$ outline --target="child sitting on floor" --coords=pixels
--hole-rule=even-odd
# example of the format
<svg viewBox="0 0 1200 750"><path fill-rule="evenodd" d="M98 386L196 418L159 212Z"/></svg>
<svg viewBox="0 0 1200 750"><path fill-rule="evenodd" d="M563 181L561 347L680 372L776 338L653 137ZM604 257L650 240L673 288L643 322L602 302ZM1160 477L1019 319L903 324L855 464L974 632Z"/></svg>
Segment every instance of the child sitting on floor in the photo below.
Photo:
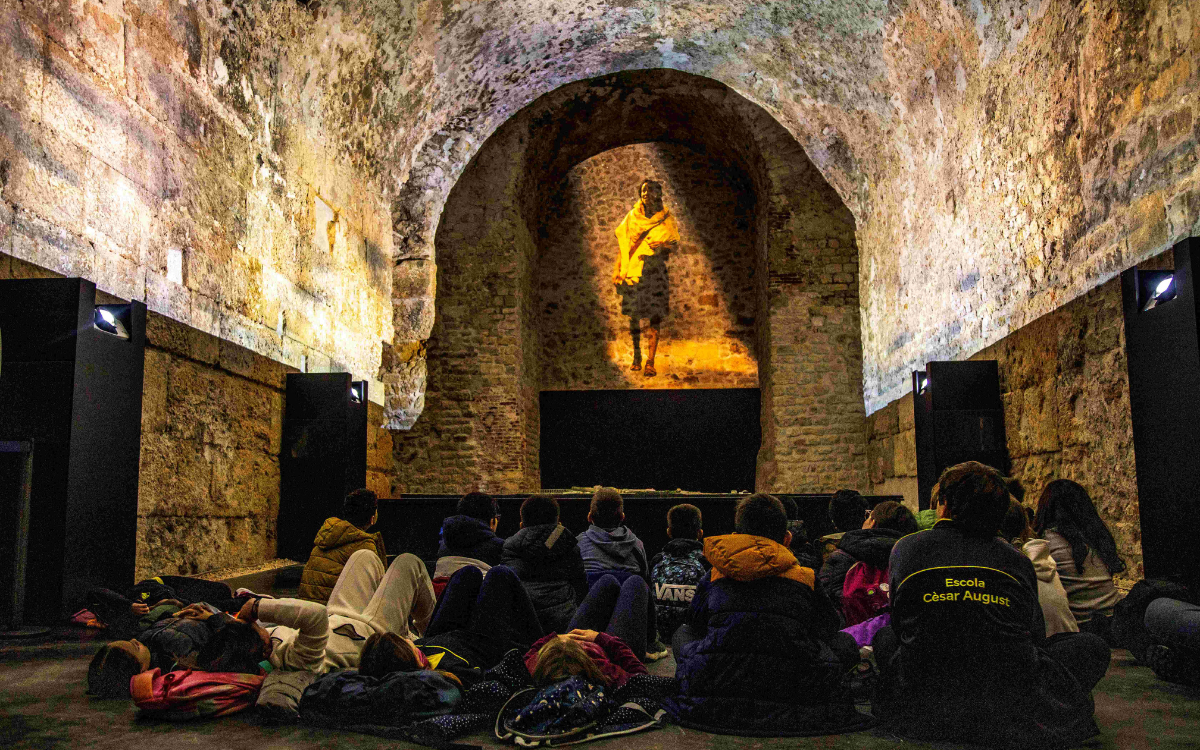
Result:
<svg viewBox="0 0 1200 750"><path fill-rule="evenodd" d="M658 634L661 639L668 642L684 618L691 605L697 587L712 567L704 556L703 547L702 513L695 505L679 504L669 509L667 533L671 540L651 563L651 575Z"/></svg>
<svg viewBox="0 0 1200 750"><path fill-rule="evenodd" d="M370 550L376 553L383 565L387 565L387 555L382 535L378 532L370 534L369 530L378 519L378 505L375 493L363 487L350 493L344 498L342 517L327 518L315 537L314 545L302 574L298 598L324 604L328 601L336 583L351 555L360 550Z"/></svg>
<svg viewBox="0 0 1200 750"><path fill-rule="evenodd" d="M673 639L680 693L667 704L678 723L707 731L735 734L776 735L819 734L853 730L866 724L848 696L837 690L843 676L859 663L859 649L852 636L838 632L841 621L827 598L815 589L815 572L799 565L788 548L787 518L781 501L767 494L755 494L738 502L735 519L737 533L706 539L705 556L714 568L697 589L691 609Z"/></svg>
<svg viewBox="0 0 1200 750"><path fill-rule="evenodd" d="M512 569L521 580L533 604L542 627L546 632L563 632L588 590L586 574L576 539L559 521L559 506L556 499L532 495L523 502L520 509L521 529L504 542L502 564Z"/></svg>

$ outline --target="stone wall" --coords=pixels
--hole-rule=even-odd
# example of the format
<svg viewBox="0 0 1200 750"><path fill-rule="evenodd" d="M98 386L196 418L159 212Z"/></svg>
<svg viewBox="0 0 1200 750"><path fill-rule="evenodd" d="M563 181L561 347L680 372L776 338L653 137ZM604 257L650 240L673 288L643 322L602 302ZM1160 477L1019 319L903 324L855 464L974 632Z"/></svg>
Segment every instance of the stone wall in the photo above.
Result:
<svg viewBox="0 0 1200 750"><path fill-rule="evenodd" d="M204 0L192 3L122 0L71 3L0 1L0 251L53 271L94 281L100 289L123 298L143 300L152 311L290 366L308 371L349 370L361 378L377 378L382 343L392 336L390 208L372 171L352 168L337 154L344 144L329 135L306 70L311 17L295 3L229 4Z"/></svg>
<svg viewBox="0 0 1200 750"><path fill-rule="evenodd" d="M758 387L754 337L756 309L755 286L754 191L748 179L732 166L715 161L681 145L654 143L628 146L604 152L573 168L548 206L540 234L541 253L535 289L541 336L542 390ZM614 231L637 200L639 183L652 178L663 184L665 205L672 213L680 230L680 246L667 258L670 312L661 325L654 379L628 369L633 358L629 318L622 314L621 301L611 280L618 247Z"/></svg>
<svg viewBox="0 0 1200 750"><path fill-rule="evenodd" d="M971 358L998 361L1007 439L1013 475L1021 480L1027 491L1026 503L1035 506L1042 488L1056 478L1072 479L1085 487L1116 540L1118 549L1129 567L1122 577L1131 581L1142 578L1140 535L1120 281L1118 277L1009 335ZM881 494L904 494L908 503L916 507L916 460L912 392L867 417L869 469L872 489Z"/></svg>
<svg viewBox="0 0 1200 750"><path fill-rule="evenodd" d="M295 369L152 311L148 312L141 429L136 574L139 578L162 574L188 575L232 567L249 567L274 559L280 491L279 459L284 403L284 377ZM383 406L370 402L368 424L367 486L387 498L393 469L391 434L382 428ZM0 279L57 277L61 274L0 253ZM114 303L129 301L98 291L98 300Z"/></svg>
<svg viewBox="0 0 1200 750"><path fill-rule="evenodd" d="M561 246L546 217L573 214L553 197L560 184L568 191L610 172L588 177L591 163L650 169L649 155L686 157L674 163L685 175L667 195L672 207L685 206L691 225L703 228L714 213L719 225L695 236L716 238L736 227L741 262L734 277L714 259L711 292L728 278L737 283L736 295L722 290L715 301L736 299L718 315L680 316L679 337L698 336L717 322L726 340L746 347L745 362L756 358L763 397L763 441L759 456L758 487L813 492L866 485L854 218L793 139L769 116L717 83L668 71L642 71L566 87L520 113L494 135L456 185L439 223L436 256L402 260L396 288L400 295L428 294L436 286L436 312L429 342L397 357L402 367L425 379L423 411L411 430L394 434L397 468L394 492L530 491L540 488L537 393L544 388L629 387L625 369L618 370L609 351L585 357L610 371L587 378L555 338L580 329L593 341L614 337L613 352L628 333L622 320L597 331L597 308L614 313L597 295L610 292L611 254L601 264L559 260L585 245ZM603 221L583 215L595 252L612 253L611 230L631 204L640 171L590 204L609 214ZM690 194L678 186L690 182L738 207L732 222L715 213L716 200L688 208ZM687 287L699 290L697 270L708 256L689 252L679 262ZM662 377L653 387L679 387L674 378ZM678 341L664 340L664 353L678 353ZM729 309L743 311L729 328ZM725 174L721 179L712 173L714 161ZM576 269L563 281L561 268ZM723 385L754 382L721 379ZM426 279L436 268L436 284Z"/></svg>

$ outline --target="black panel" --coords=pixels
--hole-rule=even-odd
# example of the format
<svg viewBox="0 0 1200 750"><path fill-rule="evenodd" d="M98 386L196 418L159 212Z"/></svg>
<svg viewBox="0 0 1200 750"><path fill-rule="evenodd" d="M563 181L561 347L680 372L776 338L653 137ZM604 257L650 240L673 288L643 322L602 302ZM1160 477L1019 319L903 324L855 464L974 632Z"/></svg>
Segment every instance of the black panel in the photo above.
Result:
<svg viewBox="0 0 1200 750"><path fill-rule="evenodd" d="M1193 237L1174 246L1174 298L1143 312L1150 289L1162 277L1162 271L1140 272L1133 268L1122 274L1126 348L1143 557L1146 577L1168 578L1196 582L1200 572L1200 507L1196 504L1200 493L1200 343L1195 276L1200 253L1200 241Z"/></svg>
<svg viewBox="0 0 1200 750"><path fill-rule="evenodd" d="M0 373L0 440L35 440L26 585L26 620L33 622L53 622L82 605L83 592L94 584L119 589L132 583L136 553L136 523L144 349L145 306L135 301L121 316L130 338L112 336L95 328L95 285L79 279L0 280L0 320L4 333L4 365Z"/></svg>
<svg viewBox="0 0 1200 750"><path fill-rule="evenodd" d="M918 478L918 498L921 509L929 508L930 494L942 471L951 466L967 461L977 461L994 467L1007 474L1009 466L997 361L962 361L958 362L929 362L924 373L914 373L914 414Z"/></svg>
<svg viewBox="0 0 1200 750"><path fill-rule="evenodd" d="M436 559L440 527L444 518L454 514L458 496L434 495L407 495L402 498L381 500L377 529L383 533L389 554L408 552L427 560ZM734 515L739 496L721 495L685 495L670 493L624 493L626 522L642 540L651 558L667 544L666 515L670 507L682 503L694 504L701 510L705 535L710 536L731 533L734 528ZM789 494L797 503L807 533L811 539L835 531L828 517L829 494ZM586 530L590 495L570 493L560 496L560 521L576 535ZM514 535L519 527L519 508L526 495L496 496L501 512L497 533L504 537ZM902 496L867 496L870 507L885 500L903 501Z"/></svg>
<svg viewBox="0 0 1200 750"><path fill-rule="evenodd" d="M33 441L0 441L0 630L17 630L24 624L25 580L27 565L29 514L32 473Z"/></svg>
<svg viewBox="0 0 1200 750"><path fill-rule="evenodd" d="M278 552L281 556L299 560L307 560L316 533L326 518L340 515L344 497L350 491L364 486L366 479L367 406L365 384L361 384L363 397L360 404L351 400L351 376L347 373L290 373L286 381L286 400L280 461L281 479L281 494L277 541Z"/></svg>
<svg viewBox="0 0 1200 750"><path fill-rule="evenodd" d="M744 491L754 489L756 460L761 441L759 389L697 389L693 390L549 391L541 393L541 447L540 460L542 487L563 488L600 485L708 492Z"/></svg>

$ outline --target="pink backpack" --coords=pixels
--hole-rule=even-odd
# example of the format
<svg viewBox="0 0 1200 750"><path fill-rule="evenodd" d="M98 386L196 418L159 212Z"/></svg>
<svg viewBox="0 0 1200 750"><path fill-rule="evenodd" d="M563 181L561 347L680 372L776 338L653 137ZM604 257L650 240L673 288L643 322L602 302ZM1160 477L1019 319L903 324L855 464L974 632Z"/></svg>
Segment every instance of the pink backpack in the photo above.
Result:
<svg viewBox="0 0 1200 750"><path fill-rule="evenodd" d="M877 615L889 605L888 570L875 567L859 560L847 573L843 586L841 606L847 627L869 620Z"/></svg>
<svg viewBox="0 0 1200 750"><path fill-rule="evenodd" d="M130 685L131 695L136 706L156 718L178 721L221 716L234 713L254 705L264 676L240 673L181 670L163 674L159 668L133 676Z"/></svg>

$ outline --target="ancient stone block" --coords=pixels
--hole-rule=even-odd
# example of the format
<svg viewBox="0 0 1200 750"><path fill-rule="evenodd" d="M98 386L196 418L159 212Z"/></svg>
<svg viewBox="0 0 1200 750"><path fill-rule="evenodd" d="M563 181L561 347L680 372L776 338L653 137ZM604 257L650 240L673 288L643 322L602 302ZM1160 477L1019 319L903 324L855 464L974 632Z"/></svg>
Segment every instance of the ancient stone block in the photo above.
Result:
<svg viewBox="0 0 1200 750"><path fill-rule="evenodd" d="M0 4L0 69L5 73L0 79L0 103L21 119L31 122L40 121L40 107L44 73L44 59L45 39L40 29L19 15L14 2L7 1Z"/></svg>
<svg viewBox="0 0 1200 750"><path fill-rule="evenodd" d="M162 433L142 434L139 479L139 515L151 515L204 517L212 514L211 493L213 470L205 449L197 440L176 432ZM172 408L168 398L168 415Z"/></svg>
<svg viewBox="0 0 1200 750"><path fill-rule="evenodd" d="M278 514L279 492L279 472L278 459L257 450L215 448L212 466L212 516L246 516L272 518Z"/></svg>
<svg viewBox="0 0 1200 750"><path fill-rule="evenodd" d="M893 450L893 459L894 473L896 477L909 477L917 475L916 443L915 438L915 430L907 430L895 435Z"/></svg>

